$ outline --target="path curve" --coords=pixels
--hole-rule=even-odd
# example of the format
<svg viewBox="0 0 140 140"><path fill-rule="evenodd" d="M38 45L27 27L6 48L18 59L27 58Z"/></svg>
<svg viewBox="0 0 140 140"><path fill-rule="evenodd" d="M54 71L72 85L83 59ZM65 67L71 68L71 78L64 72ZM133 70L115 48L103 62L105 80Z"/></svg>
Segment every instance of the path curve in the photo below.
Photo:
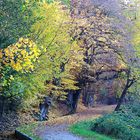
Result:
<svg viewBox="0 0 140 140"><path fill-rule="evenodd" d="M56 119L48 121L45 125L46 126L40 126L36 129L36 133L41 139L42 140L83 140L83 138L76 136L72 134L67 130L69 126L70 125L79 121L91 119L97 118L107 113L109 113L113 111L115 107L114 105L109 105L111 106L100 106L93 108L88 108L80 109L76 114L60 117Z"/></svg>

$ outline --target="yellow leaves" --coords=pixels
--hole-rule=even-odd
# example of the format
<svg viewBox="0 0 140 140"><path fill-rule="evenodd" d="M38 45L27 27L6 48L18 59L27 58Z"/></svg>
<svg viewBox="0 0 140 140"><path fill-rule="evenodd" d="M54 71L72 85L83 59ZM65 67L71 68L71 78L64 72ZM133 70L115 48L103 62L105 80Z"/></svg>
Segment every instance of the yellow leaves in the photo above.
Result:
<svg viewBox="0 0 140 140"><path fill-rule="evenodd" d="M4 51L4 55L6 60L8 61L8 58L13 58L14 56L11 49L9 48L5 48Z"/></svg>
<svg viewBox="0 0 140 140"><path fill-rule="evenodd" d="M3 55L1 49L0 51L0 58L1 60Z"/></svg>
<svg viewBox="0 0 140 140"><path fill-rule="evenodd" d="M5 51L5 55L8 56L10 52L8 47L7 49L6 47Z"/></svg>
<svg viewBox="0 0 140 140"><path fill-rule="evenodd" d="M23 44L19 42L19 43L16 44L15 49L17 50L18 47L19 49L22 45Z"/></svg>
<svg viewBox="0 0 140 140"><path fill-rule="evenodd" d="M26 43L24 44L29 44L30 43L28 38L25 39L24 38L22 42Z"/></svg>
<svg viewBox="0 0 140 140"><path fill-rule="evenodd" d="M119 62L119 63L116 68L116 69L120 70L121 69L127 69L127 65L123 62Z"/></svg>
<svg viewBox="0 0 140 140"><path fill-rule="evenodd" d="M105 42L107 41L106 38L102 37L98 37L98 41Z"/></svg>
<svg viewBox="0 0 140 140"><path fill-rule="evenodd" d="M13 75L10 75L10 80L14 80L14 79Z"/></svg>
<svg viewBox="0 0 140 140"><path fill-rule="evenodd" d="M21 42L25 39L21 37L19 40L19 42Z"/></svg>
<svg viewBox="0 0 140 140"><path fill-rule="evenodd" d="M17 71L21 71L22 69L22 67L20 63L18 62L12 65L12 67Z"/></svg>
<svg viewBox="0 0 140 140"><path fill-rule="evenodd" d="M15 65L15 61L13 60L11 60L11 65Z"/></svg>
<svg viewBox="0 0 140 140"><path fill-rule="evenodd" d="M23 56L26 54L26 50L22 50L21 53Z"/></svg>
<svg viewBox="0 0 140 140"><path fill-rule="evenodd" d="M2 60L2 62L3 64L11 66L14 70L22 72L29 72L34 69L32 68L35 66L33 66L35 61L37 61L37 59L39 56L41 52L35 43L31 40L27 38L20 38L18 42L12 45L11 45L4 49L0 51L0 57Z"/></svg>

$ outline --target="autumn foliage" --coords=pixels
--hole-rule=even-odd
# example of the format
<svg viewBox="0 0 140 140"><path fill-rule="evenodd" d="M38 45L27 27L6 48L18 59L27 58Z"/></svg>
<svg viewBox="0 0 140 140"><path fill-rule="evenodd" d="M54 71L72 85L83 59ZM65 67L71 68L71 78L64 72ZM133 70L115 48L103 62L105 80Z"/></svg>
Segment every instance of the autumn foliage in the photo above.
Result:
<svg viewBox="0 0 140 140"><path fill-rule="evenodd" d="M34 65L33 63L37 61L37 59L39 56L41 51L39 49L35 43L31 40L27 38L28 39L20 38L18 42L7 47L8 48L2 49L0 51L0 59L2 60L1 63L7 66L9 66L13 68L14 70L19 71L25 73L23 72L33 71Z"/></svg>

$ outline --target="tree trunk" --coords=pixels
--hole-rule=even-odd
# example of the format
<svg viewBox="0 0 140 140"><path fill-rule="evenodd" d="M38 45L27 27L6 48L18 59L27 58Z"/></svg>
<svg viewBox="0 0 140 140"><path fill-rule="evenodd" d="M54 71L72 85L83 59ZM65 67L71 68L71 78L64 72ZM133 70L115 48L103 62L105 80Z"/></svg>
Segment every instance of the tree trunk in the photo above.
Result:
<svg viewBox="0 0 140 140"><path fill-rule="evenodd" d="M122 104L125 97L129 88L133 85L136 81L135 77L130 78L130 73L131 75L130 70L128 70L126 74L127 74L127 79L125 87L122 93L117 105L115 109L115 111L118 111L120 108L121 104Z"/></svg>
<svg viewBox="0 0 140 140"><path fill-rule="evenodd" d="M118 111L120 108L121 104L122 104L125 97L127 93L127 91L129 87L126 86L123 91L117 105L115 109L115 111Z"/></svg>
<svg viewBox="0 0 140 140"><path fill-rule="evenodd" d="M77 90L75 94L74 92L73 99L73 113L76 113L78 102L80 95L80 90L78 90L78 92Z"/></svg>
<svg viewBox="0 0 140 140"><path fill-rule="evenodd" d="M76 113L78 102L80 95L80 90L76 90L78 91L75 91L75 93L71 92L70 94L72 95L70 95L71 99L70 98L71 102L70 100L70 106L71 108L69 113L67 114L72 114Z"/></svg>

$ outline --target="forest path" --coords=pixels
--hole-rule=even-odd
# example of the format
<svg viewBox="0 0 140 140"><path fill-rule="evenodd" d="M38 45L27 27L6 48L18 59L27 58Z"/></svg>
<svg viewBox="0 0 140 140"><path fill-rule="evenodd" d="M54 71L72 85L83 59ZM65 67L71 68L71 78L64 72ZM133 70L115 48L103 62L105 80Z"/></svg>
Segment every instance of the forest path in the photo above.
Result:
<svg viewBox="0 0 140 140"><path fill-rule="evenodd" d="M68 127L72 124L76 123L76 122L90 119L94 119L99 117L107 113L109 113L113 111L115 107L115 105L111 105L109 106L100 106L93 108L83 108L78 109L77 113L72 115L65 116L50 120L43 126L40 125L36 130L36 134L43 140L83 140L83 138L76 136L72 134L68 131ZM92 4L97 5L103 8L104 9L114 17L118 17L119 20L124 22L119 22L124 24L117 24L117 29L118 28L122 28L123 30L123 25L125 25L124 18L122 15L122 11L120 6L118 0L87 0L85 4L85 0L83 0L84 5L90 5ZM113 24L113 28L115 26L116 28L116 25Z"/></svg>
<svg viewBox="0 0 140 140"><path fill-rule="evenodd" d="M43 140L83 140L83 138L81 138L70 133L68 130L69 125L70 125L79 121L81 121L91 119L97 118L107 113L109 113L113 111L115 107L115 105L111 105L109 106L100 106L93 108L83 108L78 109L77 113L72 115L69 115L61 117L48 121L45 126L39 126L36 130L36 134Z"/></svg>

